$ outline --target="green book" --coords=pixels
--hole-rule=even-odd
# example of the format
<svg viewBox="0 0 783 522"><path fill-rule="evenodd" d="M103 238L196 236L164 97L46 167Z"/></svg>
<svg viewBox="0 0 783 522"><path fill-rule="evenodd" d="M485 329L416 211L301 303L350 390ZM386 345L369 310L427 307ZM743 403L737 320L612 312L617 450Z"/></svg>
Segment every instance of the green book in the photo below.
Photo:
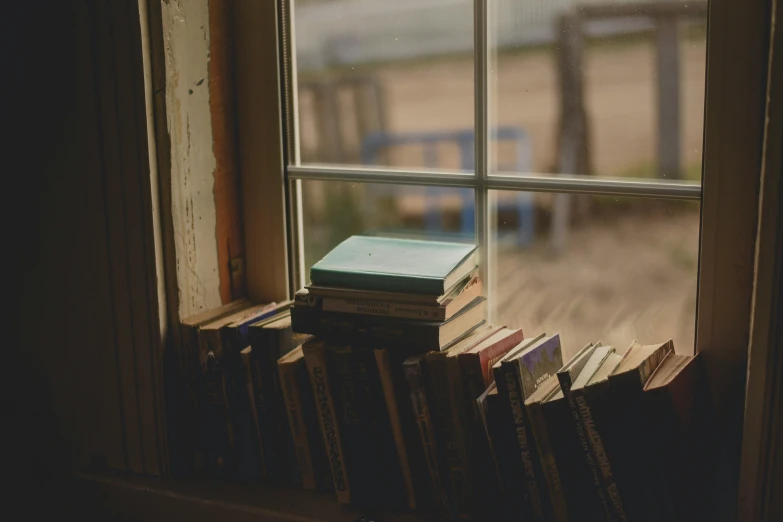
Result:
<svg viewBox="0 0 783 522"><path fill-rule="evenodd" d="M311 268L310 273L311 282L315 285L334 287L421 294L442 295L474 270L477 264L475 245L465 244L391 238L353 236L344 241Z"/></svg>

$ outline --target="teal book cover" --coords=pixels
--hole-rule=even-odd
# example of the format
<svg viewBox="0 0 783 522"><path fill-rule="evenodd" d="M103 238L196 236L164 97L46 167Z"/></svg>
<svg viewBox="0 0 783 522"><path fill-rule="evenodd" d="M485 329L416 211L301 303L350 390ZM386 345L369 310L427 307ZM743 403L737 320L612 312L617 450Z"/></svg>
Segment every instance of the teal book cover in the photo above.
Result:
<svg viewBox="0 0 783 522"><path fill-rule="evenodd" d="M443 242L360 236L353 236L344 241L311 268L309 277L314 285L420 294L443 295L448 288L476 266L475 245Z"/></svg>

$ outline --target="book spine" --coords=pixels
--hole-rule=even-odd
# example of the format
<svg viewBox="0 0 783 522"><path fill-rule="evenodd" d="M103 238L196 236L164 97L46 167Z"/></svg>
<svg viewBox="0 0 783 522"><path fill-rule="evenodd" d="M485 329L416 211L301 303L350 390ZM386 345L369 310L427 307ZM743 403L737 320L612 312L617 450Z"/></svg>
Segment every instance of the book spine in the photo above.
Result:
<svg viewBox="0 0 783 522"><path fill-rule="evenodd" d="M509 396L509 388L506 380L505 367L492 368L498 392L497 397L497 403L493 415L493 422L496 426L493 439L500 454L504 456L498 462L501 479L501 484L508 507L509 515L515 518L521 518L525 520L532 518L532 507L526 490L522 462L515 430ZM517 494L521 491L522 495Z"/></svg>
<svg viewBox="0 0 783 522"><path fill-rule="evenodd" d="M222 365L213 352L209 351L207 356L204 379L204 396L202 412L202 425L201 429L204 452L204 470L210 475L217 476L224 475L232 453L233 431L228 412L228 404Z"/></svg>
<svg viewBox="0 0 783 522"><path fill-rule="evenodd" d="M357 402L361 424L360 441L365 462L372 465L368 466L368 485L371 485L372 506L399 507L406 503L406 494L399 462L395 455L395 443L383 390L374 354L375 350L366 346L353 347L351 359L351 373L357 393Z"/></svg>
<svg viewBox="0 0 783 522"><path fill-rule="evenodd" d="M325 345L319 344L305 348L305 358L312 386L325 447L329 460L335 491L339 502L343 504L351 504L351 492L346 469L343 449L335 406L331 393L329 376L327 366Z"/></svg>
<svg viewBox="0 0 783 522"><path fill-rule="evenodd" d="M556 462L543 413L543 403L531 403L526 407L531 427L536 443L542 466L543 473L552 505L552 510L555 522L566 522L570 520L567 505L560 478L560 473Z"/></svg>
<svg viewBox="0 0 783 522"><path fill-rule="evenodd" d="M576 390L571 390L575 409L588 444L588 449L598 481L598 485L602 490L602 498L606 499L610 520L626 522L628 518L615 480L612 471L608 456L605 450L602 437L596 425L588 396L584 388Z"/></svg>
<svg viewBox="0 0 783 522"><path fill-rule="evenodd" d="M439 323L423 322L419 324L409 322L404 324L379 322L381 318L357 314L351 314L332 312L322 312L316 309L301 307L295 307L291 309L292 326L295 332L306 333L323 338L354 338L358 335L364 334L369 335L378 340L396 344L409 344L420 350L440 350Z"/></svg>
<svg viewBox="0 0 783 522"><path fill-rule="evenodd" d="M404 303L399 303L388 301L357 299L323 298L321 310L345 313L370 315L409 319L418 319L430 321L446 321L446 307L430 306L420 304Z"/></svg>
<svg viewBox="0 0 783 522"><path fill-rule="evenodd" d="M439 469L439 457L435 442L434 427L426 391L424 362L423 358L419 358L412 362L405 362L404 367L404 373L410 394L412 412L415 418L432 488L435 504L439 506L446 506L445 492Z"/></svg>
<svg viewBox="0 0 783 522"><path fill-rule="evenodd" d="M440 295L445 293L444 279L419 277L396 274L349 272L323 270L315 266L310 269L311 282L315 285L331 287L363 289L370 289L376 291L396 292L417 294Z"/></svg>
<svg viewBox="0 0 783 522"><path fill-rule="evenodd" d="M651 514L651 505L657 502L655 496L648 498L651 489L649 472L636 463L637 451L639 447L648 448L657 441L649 439L649 432L642 414L641 399L643 382L637 372L626 372L599 384L589 386L586 390L594 421L601 434L606 455L612 466L611 470L622 494L623 504L630 520L654 520ZM619 410L624 413L619 420L616 415Z"/></svg>
<svg viewBox="0 0 783 522"><path fill-rule="evenodd" d="M391 364L388 349L375 349L375 358L389 417L389 421L397 451L400 472L402 476L407 500L407 504L410 509L416 509L417 504L414 484L410 462L404 438L400 411L395 392Z"/></svg>
<svg viewBox="0 0 783 522"><path fill-rule="evenodd" d="M558 378L560 382L562 391L566 400L568 406L571 419L581 451L582 456L587 465L591 479L591 486L600 505L600 517L608 522L612 522L612 516L608 502L601 484L598 472L580 416L571 387L571 380L558 373Z"/></svg>
<svg viewBox="0 0 783 522"><path fill-rule="evenodd" d="M471 482L469 447L470 441L469 424L466 417L472 414L465 410L471 406L466 404L458 357L446 358L445 365L449 406L447 411L451 416L451 429L444 430L444 446L448 448L447 453L452 492L456 501L457 516L461 519L469 519L472 509L473 501L472 480Z"/></svg>
<svg viewBox="0 0 783 522"><path fill-rule="evenodd" d="M250 353L243 351L239 357L239 372L235 400L233 408L236 412L237 440L237 452L238 456L237 469L237 475L240 480L247 481L257 480L260 476L261 464L263 455L260 442L260 433L257 413L254 407L254 388L251 374Z"/></svg>
<svg viewBox="0 0 783 522"><path fill-rule="evenodd" d="M297 386L304 425L304 429L308 444L317 490L331 493L335 491L329 460L324 443L324 438L321 428L315 394L311 384L310 376L305 362L303 358L295 367Z"/></svg>
<svg viewBox="0 0 783 522"><path fill-rule="evenodd" d="M442 353L432 353L427 356L428 377L426 382L427 394L431 401L434 413L433 421L436 445L440 459L439 466L442 482L446 491L447 506L452 518L458 518L460 513L467 509L459 495L463 492L462 474L460 470L460 457L451 401L451 390L449 385L446 364L446 356Z"/></svg>
<svg viewBox="0 0 783 522"><path fill-rule="evenodd" d="M533 519L541 521L547 520L534 461L533 446L534 442L524 408L524 399L517 372L512 364L504 365L504 378L508 395L514 430L523 467L523 480Z"/></svg>
<svg viewBox="0 0 783 522"><path fill-rule="evenodd" d="M197 439L198 433L198 423L199 401L197 392L200 373L198 366L194 362L198 356L198 329L193 326L180 325L181 352L176 354L171 350L164 351L164 371L167 376L164 382L168 421L168 433L171 439L181 442L169 448L171 463L171 473L174 478L185 476L194 471L200 471L202 466L202 457Z"/></svg>
<svg viewBox="0 0 783 522"><path fill-rule="evenodd" d="M291 435L293 439L296 457L303 488L313 490L317 489L314 466L307 434L303 411L301 393L297 377L297 367L299 363L304 364L304 360L300 359L290 364L278 364L278 371L282 387L283 398L285 402Z"/></svg>

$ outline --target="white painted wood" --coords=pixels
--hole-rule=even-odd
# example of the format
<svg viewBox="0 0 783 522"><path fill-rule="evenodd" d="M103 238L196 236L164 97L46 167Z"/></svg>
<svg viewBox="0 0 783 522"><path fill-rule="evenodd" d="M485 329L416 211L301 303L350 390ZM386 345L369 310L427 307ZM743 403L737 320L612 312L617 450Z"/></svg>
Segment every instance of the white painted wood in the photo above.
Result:
<svg viewBox="0 0 783 522"><path fill-rule="evenodd" d="M166 69L166 101L171 150L171 206L176 254L176 274L180 296L179 303L179 319L220 305L218 261L216 238L216 216L213 190L216 162L214 157L208 86L209 36L208 0L171 0L162 4L162 12Z"/></svg>

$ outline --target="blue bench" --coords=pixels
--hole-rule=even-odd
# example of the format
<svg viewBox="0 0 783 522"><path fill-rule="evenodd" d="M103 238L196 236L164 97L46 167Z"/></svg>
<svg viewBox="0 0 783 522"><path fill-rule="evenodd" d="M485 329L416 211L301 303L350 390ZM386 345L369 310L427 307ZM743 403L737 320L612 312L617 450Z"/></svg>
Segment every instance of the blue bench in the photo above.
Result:
<svg viewBox="0 0 783 522"><path fill-rule="evenodd" d="M445 132L403 133L396 134L381 132L369 133L363 141L361 149L362 164L373 165L378 164L378 155L383 150L408 145L417 145L423 147L424 167L429 168L438 168L440 163L439 145L445 143L455 143L459 149L460 163L462 170L473 171L475 166L473 129ZM472 189L428 186L425 190L426 197L425 230L433 232L442 232L440 207L437 203L444 195L457 193L461 200L461 213L460 233L464 235L473 234L475 230L475 200ZM518 225L516 243L520 246L528 246L533 242L534 233L533 194L525 192L517 192L514 198L496 202L499 211L513 211L517 213ZM502 127L495 130L492 134L493 141L498 144L504 141L510 141L515 147L515 157L511 164L503 164L499 166L501 171L525 172L530 170L532 165L529 138L523 129L511 127ZM403 187L393 186L392 190L398 193L412 190L412 187Z"/></svg>

